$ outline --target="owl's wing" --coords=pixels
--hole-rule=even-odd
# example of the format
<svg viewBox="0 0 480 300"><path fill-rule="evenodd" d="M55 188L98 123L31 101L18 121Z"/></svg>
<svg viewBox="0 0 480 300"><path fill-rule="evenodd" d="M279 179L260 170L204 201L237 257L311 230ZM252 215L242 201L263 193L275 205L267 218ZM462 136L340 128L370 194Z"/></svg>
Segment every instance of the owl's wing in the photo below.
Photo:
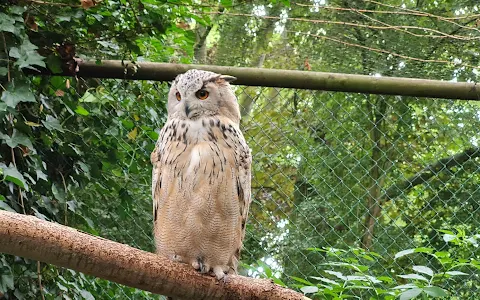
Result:
<svg viewBox="0 0 480 300"><path fill-rule="evenodd" d="M161 179L162 171L162 167L160 163L158 146L156 145L152 153L151 154L151 162L153 166L152 171L152 187L151 192L152 190L153 207L154 221L156 221L157 217L157 209L156 209L158 205L157 201L159 198L160 193L161 195L161 189L162 188L157 185Z"/></svg>
<svg viewBox="0 0 480 300"><path fill-rule="evenodd" d="M249 210L251 202L251 164L252 162L251 151L246 143L242 134L240 132L239 141L240 145L239 146L240 152L236 155L239 155L239 172L237 186L237 190L240 207L241 227L242 231L241 240L242 244L245 236L246 224ZM239 259L240 251L237 251L235 257L236 255L237 260Z"/></svg>
<svg viewBox="0 0 480 300"><path fill-rule="evenodd" d="M157 219L158 207L160 203L161 199L162 191L162 176L164 167L162 161L163 161L161 156L168 142L166 138L167 126L164 126L160 132L159 137L151 154L151 162L153 166L152 171L152 193L153 205L154 223Z"/></svg>

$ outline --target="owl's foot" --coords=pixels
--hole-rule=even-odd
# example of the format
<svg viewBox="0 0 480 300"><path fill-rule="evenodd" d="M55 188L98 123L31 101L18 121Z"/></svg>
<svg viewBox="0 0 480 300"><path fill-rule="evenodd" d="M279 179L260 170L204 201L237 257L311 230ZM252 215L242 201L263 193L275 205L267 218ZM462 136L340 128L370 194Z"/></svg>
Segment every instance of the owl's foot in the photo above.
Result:
<svg viewBox="0 0 480 300"><path fill-rule="evenodd" d="M218 281L223 280L224 283L227 283L227 277L226 272L227 274L230 268L228 266L224 266L218 265L220 266L216 266L213 268L213 272Z"/></svg>
<svg viewBox="0 0 480 300"><path fill-rule="evenodd" d="M210 267L209 265L204 263L203 258L200 258L200 257L195 260L192 261L191 264L192 265L194 269L198 270L201 274L207 273L210 271Z"/></svg>

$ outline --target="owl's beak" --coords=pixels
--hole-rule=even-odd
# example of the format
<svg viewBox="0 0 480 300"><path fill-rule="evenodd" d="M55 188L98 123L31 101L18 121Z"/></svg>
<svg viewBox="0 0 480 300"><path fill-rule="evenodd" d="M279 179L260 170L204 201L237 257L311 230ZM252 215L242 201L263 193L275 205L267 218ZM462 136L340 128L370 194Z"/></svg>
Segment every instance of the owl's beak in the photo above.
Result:
<svg viewBox="0 0 480 300"><path fill-rule="evenodd" d="M190 109L188 103L185 103L185 113L188 118L190 111Z"/></svg>

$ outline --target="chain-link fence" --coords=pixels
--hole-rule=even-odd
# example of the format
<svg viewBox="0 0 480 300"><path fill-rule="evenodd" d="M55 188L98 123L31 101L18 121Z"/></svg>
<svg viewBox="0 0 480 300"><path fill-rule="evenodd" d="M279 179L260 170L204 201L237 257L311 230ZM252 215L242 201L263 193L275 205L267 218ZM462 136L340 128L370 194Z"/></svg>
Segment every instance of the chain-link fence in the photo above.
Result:
<svg viewBox="0 0 480 300"><path fill-rule="evenodd" d="M423 266L437 274L453 271L464 272L463 276L450 276L441 283L441 287L458 293L460 299L474 298L479 289L478 275L471 266L457 266L445 259L462 259L466 265L479 255L476 242L479 225L479 162L480 150L477 146L480 117L476 102L277 88L234 86L242 111L242 130L253 153L252 204L248 223L241 271L243 275L269 277L291 286L303 279L312 282L315 277L325 284L343 282L358 297L374 296L393 276L412 273L412 266ZM58 94L58 104L43 103L46 110L53 105L64 105L62 112L50 120L65 132L77 132L73 137L63 137L63 146L71 148L72 156L59 156L52 151L50 165L73 166L74 174L59 173L65 186L58 188L57 197L62 197L62 190L68 190L72 198L63 200L68 207L64 221L81 229L152 252L151 169L149 158L160 129L166 120L165 106L168 88L166 83L140 81L81 79L77 81L63 77L42 78L50 81L49 89ZM133 289L112 288L113 283L103 286L103 296L111 298L140 299L144 293ZM344 277L358 275L372 276L368 285L378 287L373 291L362 285L362 279ZM76 174L96 178L83 185L76 183ZM407 284L411 278L399 276L396 285ZM419 275L433 282L433 278L420 271ZM82 160L76 160L73 152L82 153Z"/></svg>

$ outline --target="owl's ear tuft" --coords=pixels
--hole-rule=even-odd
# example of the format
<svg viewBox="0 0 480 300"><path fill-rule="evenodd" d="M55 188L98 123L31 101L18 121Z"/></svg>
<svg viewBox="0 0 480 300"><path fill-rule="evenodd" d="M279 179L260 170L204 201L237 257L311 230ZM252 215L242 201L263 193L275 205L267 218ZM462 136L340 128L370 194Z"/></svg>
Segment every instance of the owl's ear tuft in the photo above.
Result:
<svg viewBox="0 0 480 300"><path fill-rule="evenodd" d="M236 79L237 81L237 78L233 76L227 75L220 75L218 78L218 79L223 80L230 83L231 82L235 81Z"/></svg>

